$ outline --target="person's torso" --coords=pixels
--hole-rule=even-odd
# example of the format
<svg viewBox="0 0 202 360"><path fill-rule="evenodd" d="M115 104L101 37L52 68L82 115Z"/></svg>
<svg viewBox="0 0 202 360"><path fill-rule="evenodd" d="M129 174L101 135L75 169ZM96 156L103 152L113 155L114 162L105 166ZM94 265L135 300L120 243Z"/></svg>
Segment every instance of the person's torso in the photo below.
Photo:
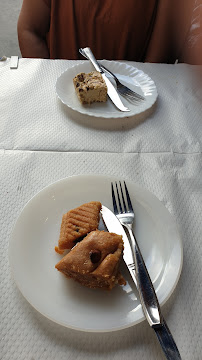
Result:
<svg viewBox="0 0 202 360"><path fill-rule="evenodd" d="M151 34L156 8L156 0L149 0L145 1L139 0L51 0L51 23L49 35L50 58L78 59L81 58L78 51L79 47L90 47L97 59L122 59L142 61Z"/></svg>

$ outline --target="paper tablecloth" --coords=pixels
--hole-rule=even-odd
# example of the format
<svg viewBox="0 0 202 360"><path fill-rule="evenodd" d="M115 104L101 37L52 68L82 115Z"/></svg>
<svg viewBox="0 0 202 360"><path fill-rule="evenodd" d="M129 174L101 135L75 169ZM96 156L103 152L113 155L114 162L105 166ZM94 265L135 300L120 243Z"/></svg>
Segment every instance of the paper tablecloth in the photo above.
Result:
<svg viewBox="0 0 202 360"><path fill-rule="evenodd" d="M142 115L124 119L103 119L87 117L66 107L57 97L55 89L56 82L61 73L78 61L52 60L20 59L18 69L10 69L9 60L5 63L0 63L0 81L1 85L0 98L0 112L3 116L3 120L0 125L0 147L5 149L34 150L69 151L128 152L174 152L185 153L200 152L202 145L202 131L201 120L202 100L201 83L199 79L201 67L182 64L176 65L129 63L148 74L155 82L159 95L154 111L146 118Z"/></svg>
<svg viewBox="0 0 202 360"><path fill-rule="evenodd" d="M20 90L17 83L11 87L11 79L4 81L9 73L5 63L0 69L0 75L4 80L0 93L1 125L1 144L0 157L1 171L0 181L1 185L0 248L1 255L0 280L0 359L10 360L97 359L139 359L164 360L158 341L146 322L124 330L110 333L87 333L68 329L51 322L33 309L20 293L13 280L8 261L8 245L12 229L22 209L32 196L49 184L68 176L82 174L100 174L111 175L131 180L154 193L170 212L175 219L182 239L184 252L184 262L181 276L175 291L163 308L163 313L171 330L184 360L201 360L202 306L202 243L201 239L202 229L201 215L202 211L202 186L201 121L199 101L200 87L193 79L191 67L184 65L173 66L152 64L137 64L155 80L160 94L155 112L137 123L135 119L128 119L126 125L110 123L111 128L107 129L101 122L94 124L92 119L82 118L63 109L51 88L49 93L51 97L52 105L45 101L46 115L36 93L33 94L33 104L39 103L39 108L30 110L24 102L18 103L24 89ZM172 75L179 72L186 77L180 87L187 89L188 94L193 93L193 99L186 104L187 109L173 107L177 104L176 97L170 87ZM32 77L38 66L41 75L47 64L45 60L25 60L20 60L30 77L28 83L32 84ZM51 61L49 66L50 70L46 85L50 84L50 78L56 78L69 62ZM11 88L10 105L7 96ZM167 73L167 82L161 82ZM19 68L14 76L19 77ZM171 95L171 104L166 103Z"/></svg>

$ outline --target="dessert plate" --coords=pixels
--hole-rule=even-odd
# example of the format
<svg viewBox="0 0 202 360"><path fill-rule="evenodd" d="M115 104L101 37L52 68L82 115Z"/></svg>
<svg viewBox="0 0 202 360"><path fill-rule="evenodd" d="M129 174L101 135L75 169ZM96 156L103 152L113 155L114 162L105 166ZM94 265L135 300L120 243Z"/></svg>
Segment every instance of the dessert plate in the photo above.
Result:
<svg viewBox="0 0 202 360"><path fill-rule="evenodd" d="M77 64L63 72L57 80L55 88L58 96L61 101L70 108L83 114L96 117L109 118L122 118L137 115L149 109L155 102L157 98L157 90L154 82L147 74L133 66L124 63L106 60L98 61L115 74L122 83L145 97L145 101L134 104L121 97L124 105L130 109L130 112L122 112L118 110L108 98L107 103L95 103L88 105L82 105L79 101L76 94L73 83L73 79L78 73L83 72L87 73L95 70L92 64L87 60L78 64ZM108 76L111 82L115 84L112 77Z"/></svg>
<svg viewBox="0 0 202 360"><path fill-rule="evenodd" d="M126 268L121 264L121 270L127 282L126 286L117 286L110 291L105 291L86 288L70 279L66 278L55 269L55 264L63 257L55 252L54 248L58 241L62 216L65 212L86 202L93 201L99 201L110 209L113 209L111 198L111 181L118 180L113 177L96 175L81 175L63 179L46 187L32 198L24 208L19 217L13 230L9 245L9 261L16 284L29 303L44 316L61 325L78 330L96 332L105 332L118 330L132 326L142 321L144 317L135 286L131 280ZM131 197L136 216L135 233L161 305L165 303L172 293L178 281L181 272L183 256L182 245L176 225L168 211L156 197L148 191L139 187L131 181L126 181ZM101 220L99 229L103 229Z"/></svg>

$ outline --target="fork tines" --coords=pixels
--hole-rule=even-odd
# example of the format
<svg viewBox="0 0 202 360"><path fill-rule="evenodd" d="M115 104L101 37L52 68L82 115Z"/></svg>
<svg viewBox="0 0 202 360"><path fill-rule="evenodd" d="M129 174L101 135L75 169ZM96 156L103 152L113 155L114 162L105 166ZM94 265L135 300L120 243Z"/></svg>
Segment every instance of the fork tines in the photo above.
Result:
<svg viewBox="0 0 202 360"><path fill-rule="evenodd" d="M123 181L123 186L120 180L119 182L111 183L112 192L112 196L114 211L115 214L127 212L133 212L133 209L129 194L125 181Z"/></svg>
<svg viewBox="0 0 202 360"><path fill-rule="evenodd" d="M137 101L137 102L145 100L145 98L137 93L128 88L124 86L123 88L119 87L117 87L121 95L124 96L132 101Z"/></svg>

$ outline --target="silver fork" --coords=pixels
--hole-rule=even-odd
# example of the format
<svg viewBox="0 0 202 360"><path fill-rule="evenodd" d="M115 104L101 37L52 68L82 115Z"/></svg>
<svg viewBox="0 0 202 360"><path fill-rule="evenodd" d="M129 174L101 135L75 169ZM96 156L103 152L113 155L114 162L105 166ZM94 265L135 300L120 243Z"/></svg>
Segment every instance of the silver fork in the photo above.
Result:
<svg viewBox="0 0 202 360"><path fill-rule="evenodd" d="M134 102L137 101L137 102L145 100L145 98L141 95L137 93L121 83L114 73L113 73L108 69L106 67L99 63L100 67L111 76L113 77L116 83L117 89L117 90L119 93L121 95L127 99L127 100L134 101ZM80 48L79 51L84 57L88 59L87 55L86 54L83 50L84 49Z"/></svg>
<svg viewBox="0 0 202 360"><path fill-rule="evenodd" d="M133 208L127 187L124 180L123 184L119 181L119 185L116 181L115 184L111 183L112 197L114 212L116 216L127 232L133 254L134 264L128 266L133 266L136 276L138 292L139 292L140 300L146 318L150 326L154 329L165 355L168 360L180 360L181 358L175 342L161 313L160 306L151 280L135 236L133 231L133 227L135 216Z"/></svg>

